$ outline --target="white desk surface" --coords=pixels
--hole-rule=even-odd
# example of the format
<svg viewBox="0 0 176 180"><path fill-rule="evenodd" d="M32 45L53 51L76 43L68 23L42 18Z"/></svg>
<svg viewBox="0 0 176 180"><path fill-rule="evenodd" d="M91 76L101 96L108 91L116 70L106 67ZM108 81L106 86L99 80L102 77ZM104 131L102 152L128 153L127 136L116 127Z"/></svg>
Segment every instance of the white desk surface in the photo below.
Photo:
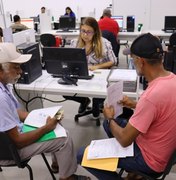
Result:
<svg viewBox="0 0 176 180"><path fill-rule="evenodd" d="M164 41L168 41L170 36L173 33L165 33L164 31L158 30L144 30L146 31L137 32L139 31L131 32L119 32L118 37L119 40L125 40L132 41L138 36L144 33L150 32L152 34L156 36L158 36L164 40ZM59 30L53 30L45 32L46 33L48 33L53 34L57 36L62 36L64 38L70 38L68 39L77 38L79 35L79 30L73 30L73 32L56 32Z"/></svg>
<svg viewBox="0 0 176 180"><path fill-rule="evenodd" d="M107 78L109 74L110 70L104 70L106 69L102 70L96 70L94 73L94 77L90 80L78 80L78 86L72 85L62 85L57 82L59 78L54 78L49 74L45 71L43 71L43 73L41 77L40 77L30 84L16 84L16 88L21 92L22 91L26 91L30 94L30 91L35 94L36 93L47 94L70 95L72 96L77 93L77 96L90 97L92 97L105 98L107 94ZM123 92L130 97L138 98L138 91L136 92Z"/></svg>
<svg viewBox="0 0 176 180"><path fill-rule="evenodd" d="M144 30L146 31L137 32L139 31L131 32L119 32L118 37L119 40L125 40L132 41L138 36L142 34L150 32L152 34L161 38L166 41L168 41L170 36L172 33L167 33L163 31L159 30Z"/></svg>
<svg viewBox="0 0 176 180"><path fill-rule="evenodd" d="M60 30L52 30L48 31L43 33L46 33L53 34L53 35L58 36L62 36L66 37L64 36L69 37L73 37L71 36L75 37L78 37L79 35L79 30L71 30L74 32L64 32L63 30L63 32Z"/></svg>

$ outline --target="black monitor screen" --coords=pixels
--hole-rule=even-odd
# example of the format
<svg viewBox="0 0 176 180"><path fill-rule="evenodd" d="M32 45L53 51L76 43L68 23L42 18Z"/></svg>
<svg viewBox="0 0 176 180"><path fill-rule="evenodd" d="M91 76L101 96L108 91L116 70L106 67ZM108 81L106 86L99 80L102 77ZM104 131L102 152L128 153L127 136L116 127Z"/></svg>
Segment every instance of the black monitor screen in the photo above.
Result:
<svg viewBox="0 0 176 180"><path fill-rule="evenodd" d="M75 18L76 17L62 16L61 16L59 20L60 25L60 29L69 29L67 30L71 29L74 29L76 25Z"/></svg>
<svg viewBox="0 0 176 180"><path fill-rule="evenodd" d="M48 47L44 47L43 50L43 59L45 63L45 67L48 73L53 75L57 77L61 77L66 76L75 77L84 79L84 77L88 77L89 73L88 72L88 66L86 56L85 49L77 48L68 48Z"/></svg>
<svg viewBox="0 0 176 180"><path fill-rule="evenodd" d="M164 29L167 30L176 30L176 16L165 16L165 20Z"/></svg>

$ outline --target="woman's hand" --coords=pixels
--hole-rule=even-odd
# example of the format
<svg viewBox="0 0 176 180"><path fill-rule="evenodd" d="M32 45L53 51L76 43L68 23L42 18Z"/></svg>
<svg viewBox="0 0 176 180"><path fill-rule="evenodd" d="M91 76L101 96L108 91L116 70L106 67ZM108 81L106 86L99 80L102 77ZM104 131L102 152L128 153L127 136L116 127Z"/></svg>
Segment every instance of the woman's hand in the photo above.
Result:
<svg viewBox="0 0 176 180"><path fill-rule="evenodd" d="M87 68L91 71L93 71L100 68L96 65L92 65L94 66L90 66Z"/></svg>

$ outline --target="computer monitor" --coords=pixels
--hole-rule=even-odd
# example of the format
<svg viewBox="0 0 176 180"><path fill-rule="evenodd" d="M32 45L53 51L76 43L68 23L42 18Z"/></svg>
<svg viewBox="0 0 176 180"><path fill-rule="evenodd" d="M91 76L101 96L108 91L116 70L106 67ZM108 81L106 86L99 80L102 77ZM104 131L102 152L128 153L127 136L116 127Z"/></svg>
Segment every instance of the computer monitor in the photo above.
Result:
<svg viewBox="0 0 176 180"><path fill-rule="evenodd" d="M71 29L75 29L76 24L76 20L75 17L63 16L62 15L59 19L60 29L67 30Z"/></svg>
<svg viewBox="0 0 176 180"><path fill-rule="evenodd" d="M23 24L29 28L32 29L34 29L34 19L32 18L21 18L21 24Z"/></svg>
<svg viewBox="0 0 176 180"><path fill-rule="evenodd" d="M111 16L111 18L115 20L118 24L121 31L123 28L123 16Z"/></svg>
<svg viewBox="0 0 176 180"><path fill-rule="evenodd" d="M90 79L94 76L89 76L88 66L87 61L85 50L86 49L78 48L67 48L49 47L44 47L43 50L43 58L45 65L45 67L48 73L53 75L55 77L60 77L65 81L61 81L62 84L75 84L68 81L70 81L80 79Z"/></svg>
<svg viewBox="0 0 176 180"><path fill-rule="evenodd" d="M176 30L176 16L165 16L164 30L167 31L167 30L174 31Z"/></svg>

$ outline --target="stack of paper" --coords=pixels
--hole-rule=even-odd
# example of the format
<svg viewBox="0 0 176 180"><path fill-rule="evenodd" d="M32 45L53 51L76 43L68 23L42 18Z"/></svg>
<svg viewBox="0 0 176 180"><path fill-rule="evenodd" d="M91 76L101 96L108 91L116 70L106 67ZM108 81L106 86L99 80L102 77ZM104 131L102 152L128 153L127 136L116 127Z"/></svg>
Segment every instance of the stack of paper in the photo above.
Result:
<svg viewBox="0 0 176 180"><path fill-rule="evenodd" d="M125 148L122 147L115 138L109 138L111 139L96 140L92 141L90 145L85 150L82 162L82 166L88 167L105 170L110 171L116 171L118 163L118 158L121 157L133 156L134 155L133 148L133 144Z"/></svg>
<svg viewBox="0 0 176 180"><path fill-rule="evenodd" d="M136 70L126 69L113 69L110 74L108 79L108 83L111 84L114 82L116 82L120 80L123 81L123 91L126 92L134 92L136 91L137 83L137 75Z"/></svg>
<svg viewBox="0 0 176 180"><path fill-rule="evenodd" d="M54 106L56 107L52 107L46 108L38 109L31 111L27 117L24 122L23 128L23 132L28 132L36 129L37 128L44 126L46 123L47 118L48 116L53 117L57 114L60 109L61 111L62 106ZM52 139L59 137L66 137L67 135L65 129L58 123L55 129L52 131L48 133L41 137L38 141L44 141Z"/></svg>

